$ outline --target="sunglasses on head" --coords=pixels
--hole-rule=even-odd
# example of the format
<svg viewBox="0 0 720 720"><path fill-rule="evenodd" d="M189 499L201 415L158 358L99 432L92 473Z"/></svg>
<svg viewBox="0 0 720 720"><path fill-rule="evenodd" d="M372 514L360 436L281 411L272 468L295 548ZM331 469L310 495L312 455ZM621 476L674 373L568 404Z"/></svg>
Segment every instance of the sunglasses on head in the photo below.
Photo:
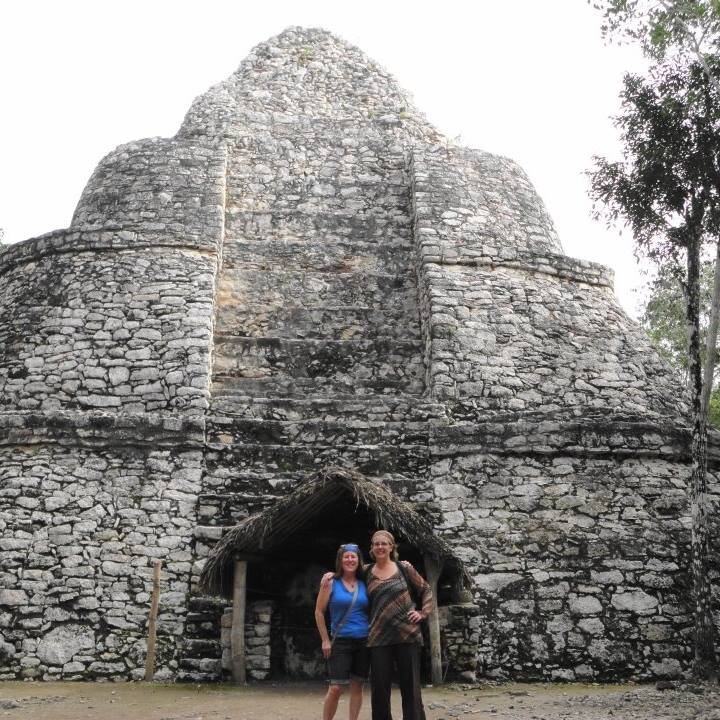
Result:
<svg viewBox="0 0 720 720"><path fill-rule="evenodd" d="M340 546L340 549L344 552L355 552L355 553L359 552L359 546L356 544L352 543L348 543Z"/></svg>

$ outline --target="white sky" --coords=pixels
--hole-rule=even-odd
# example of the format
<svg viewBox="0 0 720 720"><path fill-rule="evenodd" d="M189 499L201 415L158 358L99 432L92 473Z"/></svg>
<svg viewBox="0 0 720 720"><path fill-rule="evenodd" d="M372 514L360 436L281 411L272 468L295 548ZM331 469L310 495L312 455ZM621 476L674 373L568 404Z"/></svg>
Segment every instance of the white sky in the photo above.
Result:
<svg viewBox="0 0 720 720"><path fill-rule="evenodd" d="M642 283L632 253L632 240L591 219L585 174L593 154L617 155L616 135L609 117L617 111L622 73L642 66L635 49L604 46L600 36L600 17L585 0L477 0L395 1L227 0L6 0L0 4L0 227L5 229L5 242L14 242L67 226L84 185L98 161L119 144L149 136L171 136L176 132L193 98L232 73L253 46L292 25L321 26L352 42L392 73L439 130L464 145L513 157L526 170L552 215L567 255L607 264L615 270L617 295L629 314L636 314L637 299L632 290Z"/></svg>

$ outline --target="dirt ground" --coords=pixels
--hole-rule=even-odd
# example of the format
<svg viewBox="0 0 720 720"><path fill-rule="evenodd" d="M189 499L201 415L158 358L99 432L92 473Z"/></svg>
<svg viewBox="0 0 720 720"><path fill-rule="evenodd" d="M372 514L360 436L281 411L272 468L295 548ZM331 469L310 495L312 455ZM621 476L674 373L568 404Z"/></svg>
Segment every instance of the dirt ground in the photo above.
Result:
<svg viewBox="0 0 720 720"><path fill-rule="evenodd" d="M239 687L220 685L171 685L132 683L38 683L0 682L0 719L39 720L315 720L320 718L324 687L319 684L273 684ZM571 720L720 720L720 687L707 685L678 685L661 691L654 685L593 685L506 684L502 685L450 686L423 689L427 720L451 720L457 718L468 720ZM359 720L370 719L370 704L367 692ZM343 697L336 718L347 719L347 706ZM394 718L401 718L399 698L393 695Z"/></svg>

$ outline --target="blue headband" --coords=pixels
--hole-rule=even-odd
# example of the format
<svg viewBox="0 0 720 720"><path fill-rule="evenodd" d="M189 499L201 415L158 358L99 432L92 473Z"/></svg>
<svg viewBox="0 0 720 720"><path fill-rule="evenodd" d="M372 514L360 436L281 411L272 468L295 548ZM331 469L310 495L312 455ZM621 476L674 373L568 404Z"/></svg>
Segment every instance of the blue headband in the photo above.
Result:
<svg viewBox="0 0 720 720"><path fill-rule="evenodd" d="M341 550L344 552L353 552L358 553L360 549L358 545L353 543L347 543L349 544L345 544L341 545Z"/></svg>

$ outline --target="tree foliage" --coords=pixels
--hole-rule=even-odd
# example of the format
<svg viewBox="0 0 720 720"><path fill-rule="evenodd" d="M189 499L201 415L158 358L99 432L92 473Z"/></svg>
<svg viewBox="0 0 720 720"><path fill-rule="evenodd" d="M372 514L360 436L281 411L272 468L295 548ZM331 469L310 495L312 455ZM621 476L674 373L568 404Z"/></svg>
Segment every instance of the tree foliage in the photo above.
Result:
<svg viewBox="0 0 720 720"><path fill-rule="evenodd" d="M647 298L640 319L656 348L677 372L682 383L686 386L688 379L688 342L686 312L686 299L682 286L682 269L669 265L660 268L656 276L649 286ZM700 278L700 315L701 361L704 366L706 362L705 354L706 338L709 323L714 276L713 262L705 261L701 263ZM720 430L720 388L714 387L710 399L708 421L711 426Z"/></svg>
<svg viewBox="0 0 720 720"><path fill-rule="evenodd" d="M602 31L605 39L626 40L639 44L647 56L655 60L665 60L669 55L689 58L703 66L706 60L717 56L720 51L720 0L594 0L593 5L603 13Z"/></svg>
<svg viewBox="0 0 720 720"><path fill-rule="evenodd" d="M622 111L616 120L624 150L624 160L613 162L595 156L595 168L591 173L591 194L596 202L596 214L605 216L610 222L623 221L630 226L640 251L656 262L671 262L676 266L687 243L689 230L715 237L720 226L720 147L718 140L720 129L720 94L696 62L688 68L659 66L652 70L648 78L630 74L626 75L621 95Z"/></svg>

